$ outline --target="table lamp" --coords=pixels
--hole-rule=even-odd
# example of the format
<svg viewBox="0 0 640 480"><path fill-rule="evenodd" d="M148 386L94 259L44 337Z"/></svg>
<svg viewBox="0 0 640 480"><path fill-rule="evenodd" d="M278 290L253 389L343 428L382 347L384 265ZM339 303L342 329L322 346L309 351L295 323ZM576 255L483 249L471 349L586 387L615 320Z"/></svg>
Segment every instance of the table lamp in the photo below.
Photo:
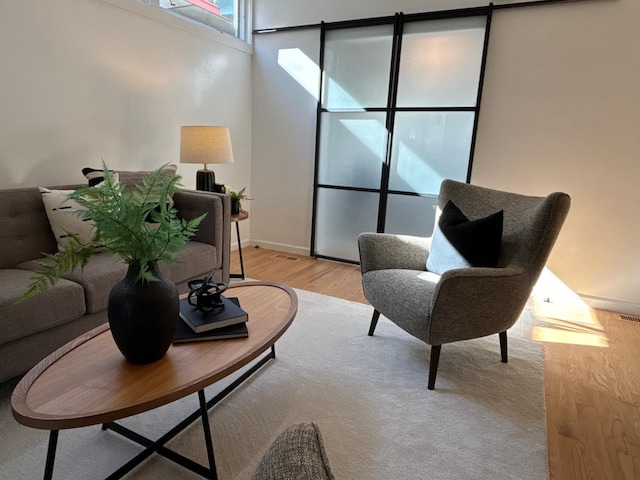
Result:
<svg viewBox="0 0 640 480"><path fill-rule="evenodd" d="M196 189L206 191L215 191L216 186L215 177L215 173L207 168L207 164L233 163L233 156L229 128L220 126L182 126L181 131L180 154L180 163L196 163L204 165L204 169L198 170L196 180Z"/></svg>

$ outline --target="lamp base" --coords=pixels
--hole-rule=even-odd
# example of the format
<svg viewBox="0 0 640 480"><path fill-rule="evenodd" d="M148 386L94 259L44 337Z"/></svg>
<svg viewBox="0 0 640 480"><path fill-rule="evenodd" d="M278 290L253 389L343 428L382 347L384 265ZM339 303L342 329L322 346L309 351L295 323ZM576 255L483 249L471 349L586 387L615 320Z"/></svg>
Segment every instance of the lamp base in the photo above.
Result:
<svg viewBox="0 0 640 480"><path fill-rule="evenodd" d="M215 188L215 175L214 171L210 170L198 170L196 180L196 189L198 190L212 192L216 191Z"/></svg>

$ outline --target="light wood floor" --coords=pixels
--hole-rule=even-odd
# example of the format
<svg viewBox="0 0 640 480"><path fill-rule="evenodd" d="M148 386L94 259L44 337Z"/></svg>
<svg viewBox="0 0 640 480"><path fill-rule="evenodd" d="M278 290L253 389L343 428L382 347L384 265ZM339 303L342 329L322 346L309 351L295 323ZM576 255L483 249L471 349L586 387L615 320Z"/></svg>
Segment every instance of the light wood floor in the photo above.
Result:
<svg viewBox="0 0 640 480"><path fill-rule="evenodd" d="M533 299L522 320L510 331L510 335L528 338L543 343L545 354L545 390L550 478L554 480L588 479L593 480L640 480L640 323L633 317L626 319L615 313L590 309L575 299L553 303ZM259 248L243 248L245 276L255 279L281 282L293 287L359 302L366 303L361 288L359 267ZM238 252L232 252L232 272L239 272Z"/></svg>

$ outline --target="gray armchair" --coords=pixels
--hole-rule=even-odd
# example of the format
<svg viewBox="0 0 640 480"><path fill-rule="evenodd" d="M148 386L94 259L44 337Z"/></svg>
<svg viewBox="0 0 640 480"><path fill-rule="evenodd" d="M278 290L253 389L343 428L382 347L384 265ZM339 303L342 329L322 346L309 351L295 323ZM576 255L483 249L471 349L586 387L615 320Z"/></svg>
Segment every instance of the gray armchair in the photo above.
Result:
<svg viewBox="0 0 640 480"><path fill-rule="evenodd" d="M542 197L527 196L494 190L444 179L437 199L440 212L450 199L471 220L482 218L503 209L503 226L498 263L496 268L482 267L455 268L439 274L427 271L426 264L430 251L432 237L426 238L387 234L363 233L358 239L364 295L374 308L369 335L373 335L380 313L412 335L431 345L430 365L428 389L434 389L440 353L442 344L486 336L499 333L502 361L507 362L507 331L518 319L545 264L569 210L570 198L567 194L558 192Z"/></svg>

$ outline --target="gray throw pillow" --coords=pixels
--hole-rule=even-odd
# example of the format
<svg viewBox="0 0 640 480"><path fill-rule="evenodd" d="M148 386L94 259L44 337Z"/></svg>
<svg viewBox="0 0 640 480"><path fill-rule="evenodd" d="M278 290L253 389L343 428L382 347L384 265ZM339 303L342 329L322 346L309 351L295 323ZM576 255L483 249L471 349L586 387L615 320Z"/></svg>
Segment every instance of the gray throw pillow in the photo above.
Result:
<svg viewBox="0 0 640 480"><path fill-rule="evenodd" d="M123 171L119 170L118 172L120 184L121 183L125 185L124 190L125 192L135 190L136 185L141 185L144 177L153 172L151 171ZM169 175L174 175L177 170L177 165L171 164L166 166L163 170L163 172Z"/></svg>
<svg viewBox="0 0 640 480"><path fill-rule="evenodd" d="M137 184L141 184L144 177L153 171L118 171L110 170L115 181L125 184L124 191L131 191L135 189ZM97 185L104 180L103 170L86 167L82 169L83 175L87 178L89 186L93 186ZM162 171L172 176L177 170L177 165L173 164L168 164Z"/></svg>

